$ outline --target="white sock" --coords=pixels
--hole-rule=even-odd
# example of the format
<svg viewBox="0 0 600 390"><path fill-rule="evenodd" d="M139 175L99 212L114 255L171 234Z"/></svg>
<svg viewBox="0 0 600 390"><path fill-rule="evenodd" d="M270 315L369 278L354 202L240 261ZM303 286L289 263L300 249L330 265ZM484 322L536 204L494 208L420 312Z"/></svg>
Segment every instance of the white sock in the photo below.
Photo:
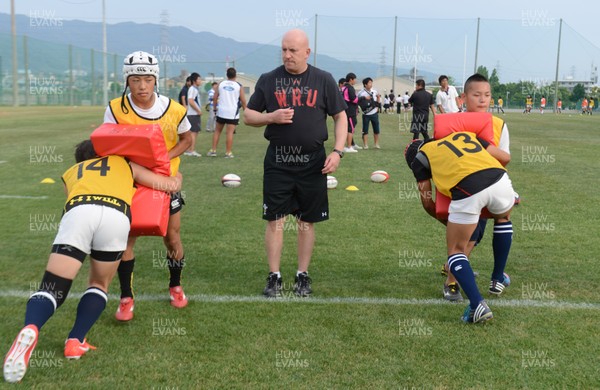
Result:
<svg viewBox="0 0 600 390"><path fill-rule="evenodd" d="M281 274L280 271L276 271L278 272L272 272L272 273L277 275L278 279L281 278Z"/></svg>
<svg viewBox="0 0 600 390"><path fill-rule="evenodd" d="M297 276L302 273L306 274L307 276L308 274L308 272L306 271L299 271L298 269L296 276Z"/></svg>

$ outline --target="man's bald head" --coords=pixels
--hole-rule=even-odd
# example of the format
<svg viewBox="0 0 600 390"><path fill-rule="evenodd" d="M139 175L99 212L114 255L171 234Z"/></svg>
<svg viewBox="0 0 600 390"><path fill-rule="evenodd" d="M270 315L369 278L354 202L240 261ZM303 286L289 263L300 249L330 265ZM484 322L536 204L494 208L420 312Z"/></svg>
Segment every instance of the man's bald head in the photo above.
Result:
<svg viewBox="0 0 600 390"><path fill-rule="evenodd" d="M288 41L292 41L304 47L308 48L309 44L308 36L307 35L303 30L299 29L293 29L288 31L283 35L282 42Z"/></svg>
<svg viewBox="0 0 600 390"><path fill-rule="evenodd" d="M294 29L285 33L282 39L282 58L285 68L289 73L296 74L303 73L308 67L307 62L310 52L308 37L304 31L299 29Z"/></svg>

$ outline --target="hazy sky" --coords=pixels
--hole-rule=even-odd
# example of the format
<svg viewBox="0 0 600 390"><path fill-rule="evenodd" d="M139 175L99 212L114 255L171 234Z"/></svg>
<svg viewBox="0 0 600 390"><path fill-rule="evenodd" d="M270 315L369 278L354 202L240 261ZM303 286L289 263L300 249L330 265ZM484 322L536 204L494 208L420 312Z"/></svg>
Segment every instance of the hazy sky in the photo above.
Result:
<svg viewBox="0 0 600 390"><path fill-rule="evenodd" d="M106 0L107 23L130 21L138 23L160 23L160 14L162 10L168 11L170 25L183 25L195 31L207 31L241 41L268 43L278 39L292 19L300 21L304 18L311 18L316 14L331 16L357 16L453 19L473 18L522 20L526 23L557 23L560 18L590 40L595 46L600 47L600 32L598 28L598 18L600 14L600 2L594 0L572 3L561 1L520 0L448 1L432 0L428 1L376 0L370 2L351 0L342 1L332 0L305 0L297 2L278 0L266 0L244 1L239 0L217 1L178 0L172 1L144 0ZM76 19L91 21L101 21L102 0L15 0L16 13L28 15L32 12L54 12L54 17L67 20ZM0 12L10 13L10 0L1 0ZM376 24L371 24L371 29L376 30Z"/></svg>
<svg viewBox="0 0 600 390"><path fill-rule="evenodd" d="M478 63L492 69L498 67L502 78L512 80L530 78L543 82L554 79L559 21L561 17L567 25L563 30L563 43L559 78L572 77L579 79L589 79L593 63L596 67L600 61L600 32L598 25L600 2L592 0L577 5L562 1L520 0L450 1L432 0L428 1L376 0L369 2L353 0L306 0L293 2L281 0L230 1L210 1L106 0L107 23L111 24L126 22L161 24L161 12L167 11L169 26L184 26L194 31L205 31L244 42L254 42L278 45L282 34L291 27L300 27L310 32L311 46L313 50L314 15L318 14L318 49L320 54L326 54L339 59L379 63L384 48L386 64L391 66L394 30L393 16L399 16L397 64L399 68L411 68L413 58L419 58L421 70L444 71L460 80L469 74L474 66L476 18L482 18L481 38ZM32 23L48 20L69 20L76 19L94 22L102 22L102 0L15 0L17 14L29 16ZM0 13L10 13L10 0L0 0Z"/></svg>

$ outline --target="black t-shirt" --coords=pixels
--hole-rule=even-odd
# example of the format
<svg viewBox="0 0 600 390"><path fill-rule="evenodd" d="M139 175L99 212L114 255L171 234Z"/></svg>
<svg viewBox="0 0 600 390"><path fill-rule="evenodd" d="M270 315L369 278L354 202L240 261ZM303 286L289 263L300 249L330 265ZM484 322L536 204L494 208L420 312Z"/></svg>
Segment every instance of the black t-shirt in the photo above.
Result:
<svg viewBox="0 0 600 390"><path fill-rule="evenodd" d="M270 72L261 75L256 85L255 90L247 105L248 108L259 112L272 112L282 108L294 108L293 124L270 124L266 126L264 136L273 146L300 146L304 152L311 152L320 148L328 137L327 124L327 116L335 115L345 110L346 105L339 91L338 86L331 74L309 65L306 71L298 75L288 74L283 65Z"/></svg>
<svg viewBox="0 0 600 390"><path fill-rule="evenodd" d="M187 85L184 85L181 90L179 94L179 99L178 103L183 104L184 99L182 99L183 96L185 99L186 104L187 102L187 95L189 88Z"/></svg>
<svg viewBox="0 0 600 390"><path fill-rule="evenodd" d="M411 103L413 107L413 118L419 118L428 119L430 105L434 104L433 95L428 92L424 89L421 89L414 92L409 99L409 103Z"/></svg>
<svg viewBox="0 0 600 390"><path fill-rule="evenodd" d="M358 112L358 103L356 91L354 87L350 83L346 82L343 87L344 95L344 100L347 106L346 113L348 117L356 117ZM346 95L349 98L346 101Z"/></svg>

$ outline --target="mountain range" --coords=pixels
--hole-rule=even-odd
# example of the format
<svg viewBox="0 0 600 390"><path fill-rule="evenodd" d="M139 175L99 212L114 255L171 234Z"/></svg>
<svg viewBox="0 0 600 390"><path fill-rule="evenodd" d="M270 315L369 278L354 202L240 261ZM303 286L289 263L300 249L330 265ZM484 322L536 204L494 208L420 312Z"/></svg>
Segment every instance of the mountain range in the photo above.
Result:
<svg viewBox="0 0 600 390"><path fill-rule="evenodd" d="M119 72L122 59L125 55L137 50L143 50L153 54L157 57L170 77L178 75L183 71L188 72L196 71L205 76L212 74L223 76L227 66L235 66L238 72L257 76L281 64L280 51L279 46L249 42L241 42L207 32L195 32L185 27L177 26L164 27L159 24L125 22L114 24L107 24L107 41L108 53L115 53L109 56L109 72L115 69ZM19 69L23 69L24 58L23 53L24 40L22 36L27 36L28 67L32 72L61 73L69 70L69 44L72 51L71 61L74 70L88 72L92 70L91 49L94 49L94 72L101 72L102 26L101 22L89 22L77 20L54 20L37 16L16 15L15 19L18 38ZM342 61L327 55L317 55L317 66L330 72L336 79L351 71L362 77L369 75L374 78L382 74L382 67L375 63L355 61ZM6 73L10 71L11 48L10 25L10 15L0 12L0 71ZM391 75L391 65L383 68L384 75ZM398 69L397 74L408 73L409 69ZM424 74L429 79L437 76Z"/></svg>

